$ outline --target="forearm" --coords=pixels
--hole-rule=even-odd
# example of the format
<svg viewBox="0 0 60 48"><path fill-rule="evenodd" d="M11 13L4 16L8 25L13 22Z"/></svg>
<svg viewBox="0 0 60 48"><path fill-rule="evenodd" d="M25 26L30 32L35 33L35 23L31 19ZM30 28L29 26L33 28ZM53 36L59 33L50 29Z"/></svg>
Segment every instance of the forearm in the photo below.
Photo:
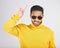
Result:
<svg viewBox="0 0 60 48"><path fill-rule="evenodd" d="M17 15L19 14L16 14L14 15L4 24L3 29L8 32L12 27L14 27L19 20L20 18L21 17Z"/></svg>

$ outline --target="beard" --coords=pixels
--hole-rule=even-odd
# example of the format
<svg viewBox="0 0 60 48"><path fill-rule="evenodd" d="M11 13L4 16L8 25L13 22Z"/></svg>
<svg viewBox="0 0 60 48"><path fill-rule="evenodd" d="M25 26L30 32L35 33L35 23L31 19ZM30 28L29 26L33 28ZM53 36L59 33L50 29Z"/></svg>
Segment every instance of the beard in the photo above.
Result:
<svg viewBox="0 0 60 48"><path fill-rule="evenodd" d="M32 21L32 22L35 26L39 26L42 22L43 21L34 21L36 20Z"/></svg>

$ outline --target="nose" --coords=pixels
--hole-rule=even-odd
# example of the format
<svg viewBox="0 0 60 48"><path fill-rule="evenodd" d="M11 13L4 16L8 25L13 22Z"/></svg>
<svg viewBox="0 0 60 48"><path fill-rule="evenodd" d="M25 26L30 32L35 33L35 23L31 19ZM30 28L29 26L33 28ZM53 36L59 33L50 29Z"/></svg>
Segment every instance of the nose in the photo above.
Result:
<svg viewBox="0 0 60 48"><path fill-rule="evenodd" d="M37 18L34 20L38 21L38 18Z"/></svg>

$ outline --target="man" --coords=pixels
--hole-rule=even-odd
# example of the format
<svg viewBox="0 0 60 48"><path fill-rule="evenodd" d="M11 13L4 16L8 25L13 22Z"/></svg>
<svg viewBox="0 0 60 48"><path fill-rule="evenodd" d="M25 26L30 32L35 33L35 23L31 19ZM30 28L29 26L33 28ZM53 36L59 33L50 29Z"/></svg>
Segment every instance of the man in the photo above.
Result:
<svg viewBox="0 0 60 48"><path fill-rule="evenodd" d="M55 47L54 38L54 32L50 29L42 24L42 20L44 16L43 17L44 11L42 7L38 5L33 5L35 6L31 7L30 15L32 23L29 25L24 24L20 24L16 25L16 24L21 17L22 17L24 13L24 9L20 9L17 14L13 15L6 23L3 28L5 31L17 37L18 37L19 41L20 45L21 43L21 48L57 48Z"/></svg>

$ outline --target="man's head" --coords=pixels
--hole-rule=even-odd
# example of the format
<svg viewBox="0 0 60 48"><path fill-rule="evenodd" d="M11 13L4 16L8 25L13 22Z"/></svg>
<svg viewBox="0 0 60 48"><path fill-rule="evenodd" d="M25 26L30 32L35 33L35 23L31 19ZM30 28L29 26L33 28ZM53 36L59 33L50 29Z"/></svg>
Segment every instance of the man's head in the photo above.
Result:
<svg viewBox="0 0 60 48"><path fill-rule="evenodd" d="M41 6L37 5L36 5L32 7L31 8L30 15L32 23L36 26L39 26L42 22L43 15L44 11L43 13L43 8Z"/></svg>

